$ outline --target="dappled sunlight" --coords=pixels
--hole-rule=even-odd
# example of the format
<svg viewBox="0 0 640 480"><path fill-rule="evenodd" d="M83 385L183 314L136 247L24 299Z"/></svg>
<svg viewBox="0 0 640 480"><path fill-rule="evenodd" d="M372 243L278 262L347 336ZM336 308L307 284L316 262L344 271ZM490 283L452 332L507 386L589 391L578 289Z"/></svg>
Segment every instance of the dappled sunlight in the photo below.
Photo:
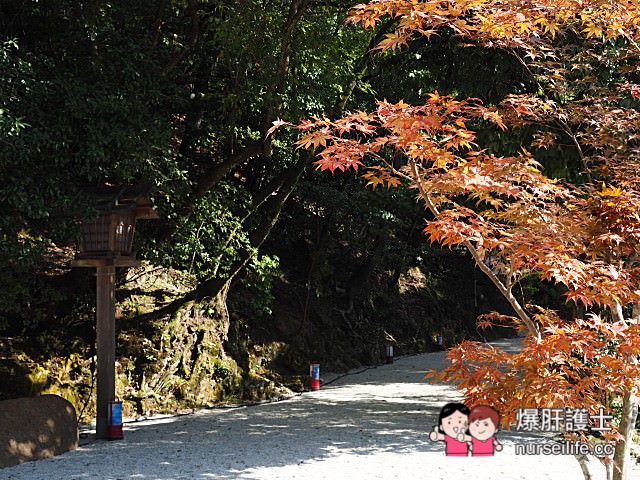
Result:
<svg viewBox="0 0 640 480"><path fill-rule="evenodd" d="M452 391L450 386L432 385L425 381L419 384L393 383L386 385L347 385L312 393L313 398L321 404L329 406L336 406L343 402L360 402L364 404L374 401L390 404L403 405L405 406L393 408L406 408L410 405L418 404L423 408L429 407L440 408L445 403L463 398L460 393Z"/></svg>
<svg viewBox="0 0 640 480"><path fill-rule="evenodd" d="M247 433L247 435L260 436L265 436L274 434L278 435L282 433L286 433L287 425L279 425L257 424L253 424L255 425L250 425L250 429Z"/></svg>
<svg viewBox="0 0 640 480"><path fill-rule="evenodd" d="M480 461L491 468L493 480L517 480L530 471L541 472L540 479L582 479L578 465L573 459L545 457L541 467L540 456L516 456L513 447L519 443L541 440L542 436L517 432L499 432L498 437L506 448L492 460L451 458L444 456L444 443L430 441L429 436L444 403L461 400L461 393L450 386L429 383L423 380L424 372L443 359L442 353L403 358L394 364L343 377L328 387L280 402L247 407L202 410L190 415L163 417L125 424L124 440L116 442L99 441L83 446L74 454L57 457L56 461L21 466L11 469L12 480L47 480L55 478L115 480L129 478L168 480L180 478L219 479L281 479L392 478L399 479L426 478L439 480L474 477Z"/></svg>

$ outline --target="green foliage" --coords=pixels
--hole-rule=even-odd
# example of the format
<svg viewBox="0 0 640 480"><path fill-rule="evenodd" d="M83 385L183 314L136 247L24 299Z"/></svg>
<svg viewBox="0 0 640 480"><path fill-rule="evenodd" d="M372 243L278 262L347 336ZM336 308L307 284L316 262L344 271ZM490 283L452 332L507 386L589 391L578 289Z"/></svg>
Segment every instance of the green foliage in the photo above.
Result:
<svg viewBox="0 0 640 480"><path fill-rule="evenodd" d="M201 279L223 272L237 257L238 250L242 248L250 248L246 230L242 222L242 216L250 208L250 199L245 191L230 183L224 183L205 197L198 199L190 216L176 216L177 226L176 232L171 242L155 243L152 238L143 248L147 253L147 258L153 262L170 265L178 269L187 271ZM171 206L163 202L171 201L168 197L159 202L159 208L170 210Z"/></svg>
<svg viewBox="0 0 640 480"><path fill-rule="evenodd" d="M58 304L69 294L46 275L57 257L48 253L74 244L78 236L78 219L93 215L95 208L85 189L105 182L128 183L152 179L157 175L149 158L169 137L169 124L160 107L164 81L158 74L160 65L154 55L145 52L145 44L137 41L133 31L118 28L105 10L93 22L87 23L88 6L67 10L73 2L58 1L46 6L38 4L25 5L14 11L10 5L1 4L5 38L0 37L0 69L3 73L0 92L0 194L4 200L0 222L0 265L6 273L0 280L0 326L33 328L55 315Z"/></svg>
<svg viewBox="0 0 640 480"><path fill-rule="evenodd" d="M18 135L21 130L29 125L20 117L16 117L11 111L7 109L7 105L15 101L17 97L28 92L28 88L30 72L30 67L29 63L16 57L18 46L16 40L7 40L0 44L0 69L7 74L0 87L0 99L2 99L0 106L0 139Z"/></svg>
<svg viewBox="0 0 640 480"><path fill-rule="evenodd" d="M280 262L277 256L263 255L255 255L247 267L244 275L240 278L241 284L236 287L230 295L229 302L233 309L242 315L253 319L268 320L272 317L273 311L273 304L275 299L273 293L273 278L280 274Z"/></svg>
<svg viewBox="0 0 640 480"><path fill-rule="evenodd" d="M292 122L313 115L338 116L344 102L348 110L371 109L375 96L416 101L411 92L436 88L444 93L478 96L489 102L502 95L530 88L514 64L491 50L464 49L449 37L398 54L378 56L370 52L371 33L343 24L350 1L311 2L285 39L291 2L218 0L194 3L196 12L190 12L187 1L92 2L69 0L0 2L0 194L4 201L0 213L0 333L25 335L25 341L45 357L81 351L93 342L93 290L89 272L70 272L68 266L79 235L78 222L95 214L95 205L87 189L104 184L149 183L161 220L137 224L135 246L139 256L157 266L172 267L201 284L210 278L233 279L228 303L236 326L259 321L275 326L279 286L288 281L287 298L298 322L306 316L319 324L337 314L337 323L327 326L349 339L339 311L370 312L378 308L391 318L395 306L383 304L397 288L398 279L411 267L441 264L421 235L420 213L409 190L365 190L352 175L329 177L307 170L297 188L281 186L298 159L293 132L265 141L265 132L278 117ZM140 395L151 394L143 375L160 356L154 345L137 351L131 345L152 339L163 326L151 323L120 346L142 363L131 366L129 384ZM143 294L144 302L125 283L118 292L130 296L118 306L125 322L175 298L164 291ZM238 375L226 362L201 368L221 380ZM201 184L211 171L238 156L239 160L208 185ZM506 149L518 149L520 143L487 131L487 138ZM271 202L282 193L292 193L279 218ZM256 232L270 222L276 225L263 245ZM253 155L241 156L246 146L263 142ZM177 392L190 387L174 377ZM193 41L193 13L197 18L198 36ZM434 298L446 295L436 282ZM260 361L276 364L275 354ZM237 275L237 263L249 256ZM198 285L179 288L182 295Z"/></svg>
<svg viewBox="0 0 640 480"><path fill-rule="evenodd" d="M34 284L24 282L24 278L32 278L39 265L37 261L46 250L46 243L27 237L10 239L5 235L0 245L0 268L3 273L0 277L0 301L3 306L3 313L0 317L0 329L6 328L10 325L16 328L31 328L45 317L48 303L47 295L36 296L32 290ZM47 289L46 293L51 294Z"/></svg>

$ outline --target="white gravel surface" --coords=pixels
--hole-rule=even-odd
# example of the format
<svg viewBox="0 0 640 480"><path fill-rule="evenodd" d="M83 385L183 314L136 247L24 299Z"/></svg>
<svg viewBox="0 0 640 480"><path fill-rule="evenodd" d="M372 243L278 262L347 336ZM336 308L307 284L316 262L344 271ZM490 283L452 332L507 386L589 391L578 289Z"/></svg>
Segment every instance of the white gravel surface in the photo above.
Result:
<svg viewBox="0 0 640 480"><path fill-rule="evenodd" d="M444 456L444 444L431 442L427 436L436 422L440 408L446 403L460 400L460 394L450 386L430 384L422 379L427 368L442 368L444 361L444 352L398 358L394 364L354 372L345 376L322 376L325 383L335 380L317 392L310 392L285 401L241 408L202 410L190 415L157 418L125 424L123 441L94 441L83 445L77 450L52 459L28 463L0 470L0 479L22 480L125 479L320 479L341 480L401 479L458 480L489 478L493 480L543 479L580 480L584 478L574 456L528 456L515 454L515 444L547 440L522 433L499 432L498 438L506 447L491 458L457 458ZM604 468L594 459L592 466L596 479L604 479ZM514 348L514 341L496 342L508 348ZM640 478L635 471L632 479Z"/></svg>

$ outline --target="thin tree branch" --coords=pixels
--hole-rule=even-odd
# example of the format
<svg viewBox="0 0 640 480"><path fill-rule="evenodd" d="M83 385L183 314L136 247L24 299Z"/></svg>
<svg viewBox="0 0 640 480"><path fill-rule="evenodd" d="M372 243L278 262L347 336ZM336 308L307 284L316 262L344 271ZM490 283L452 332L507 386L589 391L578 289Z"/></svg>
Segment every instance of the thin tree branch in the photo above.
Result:
<svg viewBox="0 0 640 480"><path fill-rule="evenodd" d="M162 70L162 74L166 75L182 61L193 48L196 44L199 36L200 24L197 10L195 0L188 0L187 13L191 20L191 30L188 43L172 57Z"/></svg>
<svg viewBox="0 0 640 480"><path fill-rule="evenodd" d="M541 333L519 302L514 296L509 288L508 289L484 261L477 250L470 241L465 239L463 244L471 254L480 270L490 279L507 300L526 326L532 336L541 339ZM413 179L421 196L426 203L428 208L434 216L438 216L440 212L437 207L433 202L430 195L424 186L421 179L417 164L414 160L409 159L409 163L412 171Z"/></svg>
<svg viewBox="0 0 640 480"><path fill-rule="evenodd" d="M167 0L161 0L156 11L155 16L155 20L153 28L152 44L155 48L159 42L161 35L162 21L163 13L166 7Z"/></svg>
<svg viewBox="0 0 640 480"><path fill-rule="evenodd" d="M587 177L588 183L593 183L593 179L589 168L586 162L586 159L582 147L578 141L575 134L573 132L567 122L563 120L558 120L563 132L570 138L577 150L579 155L580 161Z"/></svg>
<svg viewBox="0 0 640 480"><path fill-rule="evenodd" d="M194 198L200 198L205 194L215 185L230 172L232 168L253 158L265 152L266 145L264 140L254 140L247 143L247 145L239 149L235 154L230 156L223 162L212 166L199 176L198 183L194 190L193 195Z"/></svg>
<svg viewBox="0 0 640 480"><path fill-rule="evenodd" d="M282 102L275 99L284 93L284 86L289 74L292 37L293 31L310 3L310 0L292 0L287 19L283 28L280 46L280 57L278 63L278 74L274 76L273 82L268 87L265 96L265 112L262 123L261 129L264 134L271 126L273 122L279 114L282 107Z"/></svg>

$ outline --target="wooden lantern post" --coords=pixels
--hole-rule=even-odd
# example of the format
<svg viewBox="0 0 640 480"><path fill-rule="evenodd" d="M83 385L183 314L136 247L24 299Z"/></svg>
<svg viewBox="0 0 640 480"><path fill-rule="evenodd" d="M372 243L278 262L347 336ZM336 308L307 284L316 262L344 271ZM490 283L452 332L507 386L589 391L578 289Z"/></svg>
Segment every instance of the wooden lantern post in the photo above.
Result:
<svg viewBox="0 0 640 480"><path fill-rule="evenodd" d="M138 187L105 187L95 191L98 203L99 215L95 220L83 223L81 229L82 235L78 253L71 265L77 267L96 267L96 346L97 362L96 439L107 439L108 415L109 402L115 400L115 278L116 267L128 267L141 265L132 249L135 224L138 219L155 219L159 217L153 206L145 189Z"/></svg>

